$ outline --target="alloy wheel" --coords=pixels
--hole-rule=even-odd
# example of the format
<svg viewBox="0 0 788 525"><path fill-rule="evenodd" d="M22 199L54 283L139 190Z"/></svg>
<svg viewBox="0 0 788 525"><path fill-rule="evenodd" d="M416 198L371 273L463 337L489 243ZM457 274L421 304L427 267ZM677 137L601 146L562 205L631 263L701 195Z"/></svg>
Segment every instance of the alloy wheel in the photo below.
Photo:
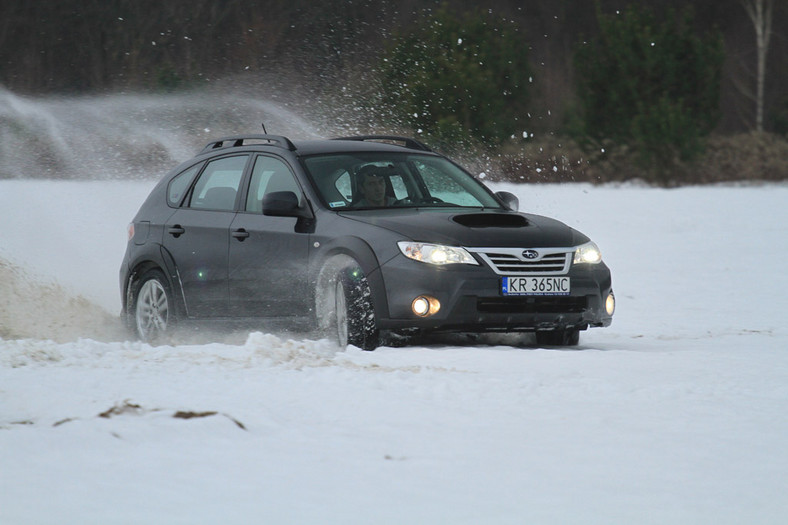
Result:
<svg viewBox="0 0 788 525"><path fill-rule="evenodd" d="M139 291L135 315L138 334L142 340L147 341L155 340L157 337L166 332L169 316L169 305L166 291L160 282L156 279L150 279L143 284Z"/></svg>

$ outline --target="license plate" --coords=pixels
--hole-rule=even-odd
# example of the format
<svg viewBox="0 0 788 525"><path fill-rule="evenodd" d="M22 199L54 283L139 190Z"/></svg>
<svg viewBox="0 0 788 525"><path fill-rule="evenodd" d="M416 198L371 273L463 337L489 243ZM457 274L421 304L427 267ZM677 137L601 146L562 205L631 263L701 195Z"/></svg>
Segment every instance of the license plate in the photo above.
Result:
<svg viewBox="0 0 788 525"><path fill-rule="evenodd" d="M503 295L570 295L570 277L503 277L502 282L502 291Z"/></svg>

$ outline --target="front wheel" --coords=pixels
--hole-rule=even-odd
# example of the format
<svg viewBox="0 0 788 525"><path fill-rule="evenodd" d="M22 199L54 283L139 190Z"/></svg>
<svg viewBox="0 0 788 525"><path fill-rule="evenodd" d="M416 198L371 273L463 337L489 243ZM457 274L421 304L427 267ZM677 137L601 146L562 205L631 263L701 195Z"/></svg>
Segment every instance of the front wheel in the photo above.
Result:
<svg viewBox="0 0 788 525"><path fill-rule="evenodd" d="M136 335L143 341L151 343L158 342L166 335L170 334L175 323L174 305L168 283L164 275L161 271L155 269L147 271L134 285L133 296L133 325Z"/></svg>
<svg viewBox="0 0 788 525"><path fill-rule="evenodd" d="M337 340L341 349L350 344L354 345L364 350L373 350L379 345L379 335L369 286L366 278L360 275L358 270L343 271L337 276L335 288L335 325Z"/></svg>

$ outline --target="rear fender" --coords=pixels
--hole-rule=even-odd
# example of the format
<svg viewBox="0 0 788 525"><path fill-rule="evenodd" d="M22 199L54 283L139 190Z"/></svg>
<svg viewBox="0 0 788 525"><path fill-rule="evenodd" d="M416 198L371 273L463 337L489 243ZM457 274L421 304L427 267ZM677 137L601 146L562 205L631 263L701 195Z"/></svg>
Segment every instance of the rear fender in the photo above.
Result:
<svg viewBox="0 0 788 525"><path fill-rule="evenodd" d="M122 294L123 302L123 314L128 316L132 300L131 294L132 284L136 279L150 269L157 268L161 270L168 279L170 288L173 292L175 301L176 313L180 316L187 314L180 280L177 273L177 268L171 255L163 246L157 244L158 250L152 244L150 249L140 254L134 259L130 265L130 270L128 276L123 284Z"/></svg>
<svg viewBox="0 0 788 525"><path fill-rule="evenodd" d="M177 266L171 253L162 245L160 245L161 260L163 261L162 268L169 281L175 303L177 314L183 318L188 318L188 306L186 302L184 293Z"/></svg>

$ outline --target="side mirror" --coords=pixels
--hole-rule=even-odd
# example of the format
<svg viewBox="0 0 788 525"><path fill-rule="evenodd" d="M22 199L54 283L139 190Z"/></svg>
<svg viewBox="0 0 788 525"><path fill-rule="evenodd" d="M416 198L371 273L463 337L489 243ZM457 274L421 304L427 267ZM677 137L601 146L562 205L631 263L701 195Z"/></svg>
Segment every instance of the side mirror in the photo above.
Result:
<svg viewBox="0 0 788 525"><path fill-rule="evenodd" d="M281 191L279 192L272 192L265 195L262 201L263 214L267 216L296 217L312 218L311 214L306 210L300 208L298 196L293 191Z"/></svg>
<svg viewBox="0 0 788 525"><path fill-rule="evenodd" d="M499 191L494 194L501 200L505 207L512 211L519 211L519 199L513 194L509 192L503 191Z"/></svg>

